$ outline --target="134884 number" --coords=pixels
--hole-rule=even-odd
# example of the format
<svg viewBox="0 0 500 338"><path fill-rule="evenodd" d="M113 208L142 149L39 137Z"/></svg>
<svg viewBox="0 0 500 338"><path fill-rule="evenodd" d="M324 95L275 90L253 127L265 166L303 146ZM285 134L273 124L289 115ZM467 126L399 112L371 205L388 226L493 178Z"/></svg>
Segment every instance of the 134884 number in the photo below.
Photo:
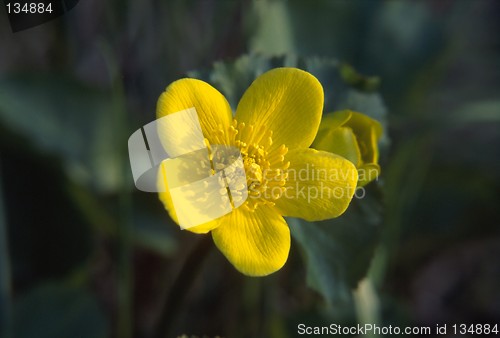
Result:
<svg viewBox="0 0 500 338"><path fill-rule="evenodd" d="M53 10L50 2L47 4L34 2L28 3L23 4L15 2L16 3L9 3L6 5L8 14L18 14L22 13L27 14L33 14L37 13L41 14L46 13L52 13Z"/></svg>
<svg viewBox="0 0 500 338"><path fill-rule="evenodd" d="M452 327L455 335L459 334L462 335L466 334L475 335L498 335L499 331L498 324L491 325L489 324L453 324Z"/></svg>

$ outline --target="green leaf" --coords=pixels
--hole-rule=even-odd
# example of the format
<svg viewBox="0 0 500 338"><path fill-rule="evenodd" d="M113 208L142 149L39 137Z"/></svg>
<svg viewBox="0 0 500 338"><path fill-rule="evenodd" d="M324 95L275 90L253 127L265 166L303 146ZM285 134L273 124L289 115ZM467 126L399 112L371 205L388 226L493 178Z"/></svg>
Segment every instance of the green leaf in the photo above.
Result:
<svg viewBox="0 0 500 338"><path fill-rule="evenodd" d="M379 121L385 127L387 123L387 109L380 94L374 91L373 88L360 88L359 84L346 76L346 66L350 69L349 71L355 73L358 78L366 79L360 81L375 81L376 77L366 77L360 74L353 68L345 64L341 64L334 59L313 57L315 58L303 58L304 65L304 69L310 72L318 78L323 86L325 93L325 113L346 109L353 110L367 115Z"/></svg>
<svg viewBox="0 0 500 338"><path fill-rule="evenodd" d="M249 48L252 52L257 52L269 55L280 53L294 53L300 55L318 55L337 56L348 59L356 57L356 47L364 37L363 29L367 26L370 14L377 10L379 6L378 2L362 1L342 1L317 0L313 1L259 1L253 2L252 12L255 22L256 29L250 39Z"/></svg>
<svg viewBox="0 0 500 338"><path fill-rule="evenodd" d="M462 106L452 114L457 118L453 119L446 119L445 123L446 122L453 124L463 125L473 123L496 123L500 122L500 100L490 99L491 100L486 100L468 103Z"/></svg>
<svg viewBox="0 0 500 338"><path fill-rule="evenodd" d="M352 295L351 290L355 288L360 280L366 275L377 243L382 210L377 194L379 193L376 187L368 186L364 198L354 199L346 212L337 219L312 223L296 219L288 219L293 238L300 244L307 266L307 281L309 286L320 293L333 310L352 307ZM358 195L361 197L361 190Z"/></svg>
<svg viewBox="0 0 500 338"><path fill-rule="evenodd" d="M104 314L94 296L84 289L70 286L63 283L48 283L30 291L16 302L14 308L14 329L15 337L22 338L66 338L70 337L89 338L108 337L108 323Z"/></svg>
<svg viewBox="0 0 500 338"><path fill-rule="evenodd" d="M296 57L292 55L270 57L256 54L248 54L230 62L216 62L211 70L191 71L188 75L211 83L225 95L234 110L243 94L256 77L273 68L280 67L295 67L308 71L318 78L324 88L325 96L325 113L345 109L355 110L368 115L386 125L387 110L380 95L374 91L371 86L369 90L359 89L359 82L353 83L352 79L346 79L345 70L346 65L338 63L337 59L313 57ZM363 81L373 82L374 77L366 77L356 72L353 68L349 66L350 71Z"/></svg>
<svg viewBox="0 0 500 338"><path fill-rule="evenodd" d="M340 65L340 73L343 80L353 86L360 90L369 92L377 90L380 84L380 78L375 76L370 76L368 77L358 73L353 67L347 64Z"/></svg>
<svg viewBox="0 0 500 338"><path fill-rule="evenodd" d="M252 3L253 7L252 12L254 18L255 24L252 38L250 40L250 47L252 51L270 54L276 54L289 53L294 51L294 39L293 28L287 3L282 1L257 1Z"/></svg>
<svg viewBox="0 0 500 338"><path fill-rule="evenodd" d="M273 68L286 66L293 67L297 67L297 59L289 56L285 57L268 57L260 55L250 54L239 57L235 61L225 62L215 62L212 69L196 70L187 73L189 76L203 80L212 84L223 93L228 100L234 111L240 99L245 91L256 78L263 73Z"/></svg>
<svg viewBox="0 0 500 338"><path fill-rule="evenodd" d="M40 151L57 156L62 159L66 171L70 177L80 182L103 191L112 191L116 189L119 182L119 164L116 160L117 152L113 147L113 133L110 129L112 114L112 102L106 92L99 91L82 85L75 80L61 76L33 75L14 75L0 79L0 122L10 130L26 139Z"/></svg>

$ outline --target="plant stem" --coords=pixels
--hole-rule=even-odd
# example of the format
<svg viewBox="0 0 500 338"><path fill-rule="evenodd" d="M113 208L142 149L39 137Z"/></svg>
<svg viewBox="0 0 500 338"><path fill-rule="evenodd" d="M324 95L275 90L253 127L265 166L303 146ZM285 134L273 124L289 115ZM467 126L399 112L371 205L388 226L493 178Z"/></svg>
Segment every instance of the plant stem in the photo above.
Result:
<svg viewBox="0 0 500 338"><path fill-rule="evenodd" d="M133 336L132 296L133 292L133 268L131 263L133 252L132 242L133 226L131 218L132 203L130 190L127 183L131 181L130 172L128 168L127 149L128 126L125 91L121 76L117 59L110 47L110 44L100 40L100 47L103 55L106 61L112 85L111 89L113 103L112 116L112 120L115 127L113 135L113 143L116 150L114 160L118 169L118 180L117 184L119 191L118 208L119 206L119 220L117 229L118 253L118 274L117 301L118 305L117 322L117 335L121 338L129 338Z"/></svg>
<svg viewBox="0 0 500 338"><path fill-rule="evenodd" d="M192 285L193 282L212 246L210 236L204 235L198 242L188 256L185 261L166 298L166 301L160 315L156 330L155 338L166 338L172 324L177 317L180 307Z"/></svg>

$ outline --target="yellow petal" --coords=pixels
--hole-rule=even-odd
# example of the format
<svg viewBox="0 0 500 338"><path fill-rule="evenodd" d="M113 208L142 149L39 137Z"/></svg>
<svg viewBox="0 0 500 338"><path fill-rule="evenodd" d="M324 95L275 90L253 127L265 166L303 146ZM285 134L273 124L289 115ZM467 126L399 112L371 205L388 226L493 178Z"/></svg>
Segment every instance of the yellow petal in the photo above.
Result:
<svg viewBox="0 0 500 338"><path fill-rule="evenodd" d="M211 144L216 144L220 141L213 138L215 132L221 128L218 126L228 127L232 120L232 112L228 102L222 94L216 89L207 83L203 81L195 79L185 78L176 81L170 84L159 98L157 105L157 119L161 117L194 107L196 110L204 137L208 139Z"/></svg>
<svg viewBox="0 0 500 338"><path fill-rule="evenodd" d="M331 130L342 126L348 121L349 121L352 115L352 112L348 110L341 110L343 111L338 111L334 113L327 114L322 118L319 129L316 139L320 138L320 133L327 132Z"/></svg>
<svg viewBox="0 0 500 338"><path fill-rule="evenodd" d="M285 263L288 257L290 246L290 234L288 226L286 222L272 206L261 205L253 212L243 207L236 209L231 213L225 216L221 220L221 226L211 232L215 243L218 248L235 267L238 270L245 275L254 276L264 276L272 273L280 269Z"/></svg>
<svg viewBox="0 0 500 338"><path fill-rule="evenodd" d="M363 163L377 163L378 159L378 140L381 136L382 132L382 128L379 122L363 114L355 112L351 112L351 117L345 125L352 128L357 137L361 152Z"/></svg>
<svg viewBox="0 0 500 338"><path fill-rule="evenodd" d="M374 163L367 163L369 164L364 164L360 167L358 169L359 176L358 183L358 187L362 187L374 180L380 175L381 170L379 165Z"/></svg>
<svg viewBox="0 0 500 338"><path fill-rule="evenodd" d="M162 163L158 172L158 193L160 201L163 203L165 209L166 209L173 221L179 224L178 218L174 206L171 195L169 191L168 183L164 168L165 162ZM222 218L220 218L215 220L201 224L197 226L186 228L188 231L201 234L206 233L218 227Z"/></svg>
<svg viewBox="0 0 500 338"><path fill-rule="evenodd" d="M260 130L261 126L273 131L273 147L278 147L284 144L290 148L306 148L310 146L317 133L322 113L324 97L322 86L314 76L304 71L294 68L276 68L265 73L255 80L245 93L238 105L235 118L239 121L254 126L255 130Z"/></svg>
<svg viewBox="0 0 500 338"><path fill-rule="evenodd" d="M310 221L317 221L336 217L342 214L347 208L355 191L358 177L358 173L354 165L349 161L340 156L330 153L313 149L302 149L290 152L285 159L291 162L288 171L288 178L285 186L287 189L280 199L276 200L276 206L283 215L301 218Z"/></svg>
<svg viewBox="0 0 500 338"><path fill-rule="evenodd" d="M186 78L176 81L169 85L159 98L157 106L157 118L159 118L194 107L198 117L203 135L210 143L215 144L225 143L215 137L215 132L222 128L227 128L232 120L232 114L231 109L227 101L221 93L207 83L199 80ZM177 144L169 137L175 134L176 126L169 126L169 130L160 130L159 135L164 146L167 146L167 151L182 154L188 154L187 152L190 148L199 149L199 140L193 141L195 134L187 140ZM159 190L159 197L165 208L169 213L172 219L179 224L178 218L173 205L172 197L168 188L166 176L164 176L165 170L160 170L158 182ZM194 227L190 227L185 230L197 233L206 233L220 225L218 220L214 220ZM176 129L189 129L190 121L182 121L185 123L180 124ZM197 167L193 165L191 174L195 175ZM184 130L186 135L189 135L188 130ZM196 131L195 126L190 129ZM171 135L164 135L166 131ZM163 127L159 122L159 128ZM193 181L194 177L188 177Z"/></svg>
<svg viewBox="0 0 500 338"><path fill-rule="evenodd" d="M320 138L315 140L313 144L313 148L333 153L341 156L352 162L356 167L361 164L361 155L356 137L356 136L350 127L339 127L330 130Z"/></svg>
<svg viewBox="0 0 500 338"><path fill-rule="evenodd" d="M328 151L342 156L354 163L358 169L359 175L358 186L361 187L373 180L377 178L380 173L380 166L377 164L379 155L378 142L382 134L382 128L379 122L363 114L347 110L343 110L325 116L322 121L316 138L313 143L312 147L316 149ZM352 133L348 132L350 129Z"/></svg>

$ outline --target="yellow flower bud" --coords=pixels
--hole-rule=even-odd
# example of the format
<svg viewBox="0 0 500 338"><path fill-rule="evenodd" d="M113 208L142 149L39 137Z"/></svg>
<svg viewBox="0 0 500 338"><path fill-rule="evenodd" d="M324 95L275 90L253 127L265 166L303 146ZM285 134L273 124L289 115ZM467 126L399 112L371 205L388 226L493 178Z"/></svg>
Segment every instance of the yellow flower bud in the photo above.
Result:
<svg viewBox="0 0 500 338"><path fill-rule="evenodd" d="M341 156L352 162L358 170L358 186L362 187L378 177L380 173L380 167L378 164L379 151L378 150L378 141L382 134L382 127L379 122L363 114L347 110L343 110L325 115L322 120L316 137L312 145L313 148L330 152Z"/></svg>

